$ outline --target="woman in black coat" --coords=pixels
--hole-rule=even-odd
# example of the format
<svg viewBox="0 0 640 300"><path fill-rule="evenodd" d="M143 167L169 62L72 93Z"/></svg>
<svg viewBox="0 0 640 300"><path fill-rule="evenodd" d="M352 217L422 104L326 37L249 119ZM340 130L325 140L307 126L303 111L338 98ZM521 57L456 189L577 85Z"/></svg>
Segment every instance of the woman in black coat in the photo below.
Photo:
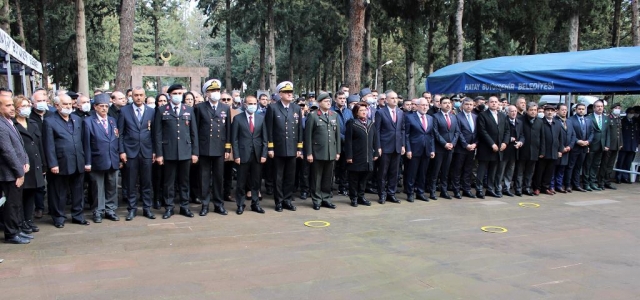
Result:
<svg viewBox="0 0 640 300"><path fill-rule="evenodd" d="M14 103L16 110L16 116L13 123L23 139L24 147L29 159L29 171L25 174L23 188L23 197L22 230L26 233L38 232L39 228L33 224L33 216L35 208L35 198L39 188L44 187L44 171L47 168L44 166L43 151L41 140L42 131L35 120L29 118L31 111L31 105L29 100L24 97L16 97Z"/></svg>
<svg viewBox="0 0 640 300"><path fill-rule="evenodd" d="M165 204L162 196L164 188L163 186L164 176L164 165L160 165L155 161L152 166L152 181L153 199L152 206L154 209L158 209ZM157 94L155 101L155 109L162 106L167 105L169 97L165 94Z"/></svg>
<svg viewBox="0 0 640 300"><path fill-rule="evenodd" d="M367 181L374 167L374 162L379 157L377 135L373 122L367 118L367 106L356 103L352 110L354 118L348 121L346 125L344 150L346 155L347 169L349 173L349 196L351 200L351 206L355 207L359 204L370 206L371 204L364 196Z"/></svg>

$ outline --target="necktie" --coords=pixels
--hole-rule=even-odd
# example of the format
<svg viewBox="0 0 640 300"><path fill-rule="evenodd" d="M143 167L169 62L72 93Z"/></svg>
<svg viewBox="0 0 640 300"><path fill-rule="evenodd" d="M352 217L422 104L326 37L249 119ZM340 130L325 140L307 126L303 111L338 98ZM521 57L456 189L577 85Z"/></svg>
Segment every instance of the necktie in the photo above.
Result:
<svg viewBox="0 0 640 300"><path fill-rule="evenodd" d="M471 132L474 132L474 125L471 115L467 113L466 115L467 117L468 122L470 126Z"/></svg>
<svg viewBox="0 0 640 300"><path fill-rule="evenodd" d="M252 120L252 116L249 116L249 129L252 134L254 131L254 124Z"/></svg>
<svg viewBox="0 0 640 300"><path fill-rule="evenodd" d="M601 117L600 115L597 116L598 128L600 129L602 128Z"/></svg>
<svg viewBox="0 0 640 300"><path fill-rule="evenodd" d="M216 106L210 106L212 107L213 115L214 117L216 114Z"/></svg>
<svg viewBox="0 0 640 300"><path fill-rule="evenodd" d="M425 131L427 130L427 126L426 117L424 114L421 117L422 122L422 126Z"/></svg>
<svg viewBox="0 0 640 300"><path fill-rule="evenodd" d="M142 119L141 110L140 108L135 109L137 110L137 118L139 123L140 123Z"/></svg>
<svg viewBox="0 0 640 300"><path fill-rule="evenodd" d="M445 117L447 124L448 129L450 129L451 125L450 118L449 120L448 113L443 114L445 115Z"/></svg>
<svg viewBox="0 0 640 300"><path fill-rule="evenodd" d="M5 119L9 124L12 129L13 127L13 129L16 133L18 132L16 127L14 125L12 121L8 119L5 118Z"/></svg>
<svg viewBox="0 0 640 300"><path fill-rule="evenodd" d="M396 123L396 114L395 109L393 109L391 110L392 114L392 119L393 123Z"/></svg>
<svg viewBox="0 0 640 300"><path fill-rule="evenodd" d="M105 130L105 132L108 136L109 130L108 132L108 127L107 123L105 119L102 119L101 121L102 125Z"/></svg>
<svg viewBox="0 0 640 300"><path fill-rule="evenodd" d="M497 112L493 112L492 110L492 114L494 118L496 123L498 124L498 117Z"/></svg>
<svg viewBox="0 0 640 300"><path fill-rule="evenodd" d="M583 117L582 116L578 119L580 120L580 124L583 137L585 137L586 133L586 128Z"/></svg>
<svg viewBox="0 0 640 300"><path fill-rule="evenodd" d="M175 106L174 109L175 115L178 116L178 106Z"/></svg>

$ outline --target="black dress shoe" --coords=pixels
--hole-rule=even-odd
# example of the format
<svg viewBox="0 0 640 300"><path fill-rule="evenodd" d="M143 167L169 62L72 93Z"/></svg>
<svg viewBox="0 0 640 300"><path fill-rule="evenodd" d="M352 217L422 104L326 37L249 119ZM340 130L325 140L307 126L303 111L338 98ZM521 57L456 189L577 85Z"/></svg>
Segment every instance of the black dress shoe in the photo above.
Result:
<svg viewBox="0 0 640 300"><path fill-rule="evenodd" d="M288 202L284 202L282 206L285 209L292 211L296 211L297 208L292 203Z"/></svg>
<svg viewBox="0 0 640 300"><path fill-rule="evenodd" d="M591 189L594 191L600 191L603 190L599 187L595 185L591 185Z"/></svg>
<svg viewBox="0 0 640 300"><path fill-rule="evenodd" d="M362 198L358 198L357 200L358 204L364 205L367 206L371 206L371 202L370 201L363 197Z"/></svg>
<svg viewBox="0 0 640 300"><path fill-rule="evenodd" d="M313 209L316 210L320 210L320 205L314 203L313 205Z"/></svg>
<svg viewBox="0 0 640 300"><path fill-rule="evenodd" d="M573 189L581 192L586 192L586 190L581 187L578 186Z"/></svg>
<svg viewBox="0 0 640 300"><path fill-rule="evenodd" d="M506 195L510 197L514 197L514 194L507 190L508 191L503 191L503 194Z"/></svg>
<svg viewBox="0 0 640 300"><path fill-rule="evenodd" d="M435 192L430 192L430 194L429 198L432 200L437 200L437 198L435 194Z"/></svg>
<svg viewBox="0 0 640 300"><path fill-rule="evenodd" d="M259 204L254 204L256 205L251 205L251 210L258 213L264 214L265 212L260 206Z"/></svg>
<svg viewBox="0 0 640 300"><path fill-rule="evenodd" d="M5 238L4 242L6 243L15 244L28 244L30 243L30 239L23 238L18 235L13 236L15 237L9 238Z"/></svg>
<svg viewBox="0 0 640 300"><path fill-rule="evenodd" d="M501 192L496 192L495 194L497 198L502 198L503 196Z"/></svg>
<svg viewBox="0 0 640 300"><path fill-rule="evenodd" d="M282 204L281 203L277 203L275 206L275 211L280 212L284 211L283 210Z"/></svg>
<svg viewBox="0 0 640 300"><path fill-rule="evenodd" d="M97 214L93 216L93 222L96 223L102 223L102 221L103 219L101 214Z"/></svg>
<svg viewBox="0 0 640 300"><path fill-rule="evenodd" d="M408 196L407 194L407 200L408 202L413 203L414 201L414 196L413 194L409 194Z"/></svg>
<svg viewBox="0 0 640 300"><path fill-rule="evenodd" d="M199 198L195 197L197 198L192 198L190 202L196 204L202 204L202 202Z"/></svg>
<svg viewBox="0 0 640 300"><path fill-rule="evenodd" d="M594 191L593 190L591 187L587 186L585 186L584 191L590 192Z"/></svg>
<svg viewBox="0 0 640 300"><path fill-rule="evenodd" d="M194 214L190 211L191 210L187 208L187 209L180 208L180 210L179 214L184 216L186 217L193 218L194 216Z"/></svg>
<svg viewBox="0 0 640 300"><path fill-rule="evenodd" d="M357 207L358 205L357 199L351 199L350 201L350 205L353 207Z"/></svg>
<svg viewBox="0 0 640 300"><path fill-rule="evenodd" d="M427 202L429 202L429 199L423 194L421 193L416 195L416 199Z"/></svg>
<svg viewBox="0 0 640 300"><path fill-rule="evenodd" d="M163 215L162 219L169 219L173 214L174 216L174 210L172 209L167 209Z"/></svg>
<svg viewBox="0 0 640 300"><path fill-rule="evenodd" d="M21 223L20 226L21 231L25 233L30 234L34 232L30 226L25 221Z"/></svg>
<svg viewBox="0 0 640 300"><path fill-rule="evenodd" d="M72 223L75 224L87 226L90 225L90 222L86 220L78 220L72 219Z"/></svg>
<svg viewBox="0 0 640 300"><path fill-rule="evenodd" d="M524 194L530 196L534 196L534 193L530 190L528 189L524 191Z"/></svg>
<svg viewBox="0 0 640 300"><path fill-rule="evenodd" d="M158 200L154 200L156 201L153 201L152 207L155 209L159 209L161 205L160 206L160 201Z"/></svg>
<svg viewBox="0 0 640 300"><path fill-rule="evenodd" d="M487 196L490 196L498 198L500 197L494 192L490 190L487 190L486 193Z"/></svg>
<svg viewBox="0 0 640 300"><path fill-rule="evenodd" d="M475 200L476 196L474 195L473 195L471 191L464 191L462 195L469 198L474 198Z"/></svg>
<svg viewBox="0 0 640 300"><path fill-rule="evenodd" d="M365 191L367 193L374 194L378 194L377 189L373 188L366 188Z"/></svg>
<svg viewBox="0 0 640 300"><path fill-rule="evenodd" d="M449 195L447 191L443 191L442 193L441 191L440 197L451 200L452 199L450 195Z"/></svg>
<svg viewBox="0 0 640 300"><path fill-rule="evenodd" d="M338 195L347 196L348 196L348 191L343 189L344 190L340 190L338 193Z"/></svg>
<svg viewBox="0 0 640 300"><path fill-rule="evenodd" d="M34 236L21 231L16 235L26 239L33 240L34 238Z"/></svg>
<svg viewBox="0 0 640 300"><path fill-rule="evenodd" d="M32 232L38 232L40 231L38 226L35 225L32 220L28 220L24 222L31 228Z"/></svg>
<svg viewBox="0 0 640 300"><path fill-rule="evenodd" d="M395 195L392 195L387 197L388 201L393 203L400 204L401 202L400 200L395 197Z"/></svg>
<svg viewBox="0 0 640 300"><path fill-rule="evenodd" d="M137 211L135 210L129 210L127 216L125 218L126 221L130 221L134 219L137 213Z"/></svg>
<svg viewBox="0 0 640 300"><path fill-rule="evenodd" d="M209 207L208 205L206 206L202 206L201 211L199 213L200 216L206 216L209 212Z"/></svg>
<svg viewBox="0 0 640 300"><path fill-rule="evenodd" d="M54 223L54 226L57 228L64 228L64 223Z"/></svg>
<svg viewBox="0 0 640 300"><path fill-rule="evenodd" d="M148 218L149 219L156 219L155 215L152 213L150 209L144 209L143 212L143 216Z"/></svg>
<svg viewBox="0 0 640 300"><path fill-rule="evenodd" d="M227 210L223 207L215 207L214 210L215 213L217 213L221 215L226 215L228 214Z"/></svg>
<svg viewBox="0 0 640 300"><path fill-rule="evenodd" d="M302 192L300 195L300 199L302 200L306 200L308 198L308 194L306 192Z"/></svg>
<svg viewBox="0 0 640 300"><path fill-rule="evenodd" d="M119 217L114 213L109 213L111 214L107 214L106 213L105 218L113 221L119 221Z"/></svg>
<svg viewBox="0 0 640 300"><path fill-rule="evenodd" d="M456 191L454 191L454 195L453 197L457 199L461 199L462 198L460 192Z"/></svg>
<svg viewBox="0 0 640 300"><path fill-rule="evenodd" d="M520 191L515 191L515 196L523 197L522 196L522 192Z"/></svg>
<svg viewBox="0 0 640 300"><path fill-rule="evenodd" d="M330 208L331 209L335 209L336 207L336 205L330 202L322 201L321 204L322 207Z"/></svg>
<svg viewBox="0 0 640 300"><path fill-rule="evenodd" d="M482 199L486 198L484 196L484 193L480 191L478 192L476 192L476 198Z"/></svg>
<svg viewBox="0 0 640 300"><path fill-rule="evenodd" d="M265 193L268 195L273 195L273 191L274 192L272 187L267 187Z"/></svg>
<svg viewBox="0 0 640 300"><path fill-rule="evenodd" d="M605 184L604 187L608 189L617 190L617 188L613 186L609 183Z"/></svg>
<svg viewBox="0 0 640 300"><path fill-rule="evenodd" d="M241 205L240 207L239 205L236 211L236 212L238 215L242 215L244 211L245 205Z"/></svg>

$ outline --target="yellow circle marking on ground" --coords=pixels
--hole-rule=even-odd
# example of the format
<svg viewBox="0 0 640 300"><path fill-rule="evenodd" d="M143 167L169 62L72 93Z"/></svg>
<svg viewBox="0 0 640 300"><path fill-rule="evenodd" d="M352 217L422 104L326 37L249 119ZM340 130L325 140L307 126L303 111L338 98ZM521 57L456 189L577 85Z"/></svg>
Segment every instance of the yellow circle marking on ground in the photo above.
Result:
<svg viewBox="0 0 640 300"><path fill-rule="evenodd" d="M308 227L319 228L326 227L330 226L330 223L325 221L308 221L303 224Z"/></svg>
<svg viewBox="0 0 640 300"><path fill-rule="evenodd" d="M485 227L481 227L481 230L486 232L493 233L504 233L508 231L507 229L503 227L493 226L483 226Z"/></svg>
<svg viewBox="0 0 640 300"><path fill-rule="evenodd" d="M521 202L520 204L519 202L519 206L523 207L536 208L540 207L540 204L534 203L525 202Z"/></svg>

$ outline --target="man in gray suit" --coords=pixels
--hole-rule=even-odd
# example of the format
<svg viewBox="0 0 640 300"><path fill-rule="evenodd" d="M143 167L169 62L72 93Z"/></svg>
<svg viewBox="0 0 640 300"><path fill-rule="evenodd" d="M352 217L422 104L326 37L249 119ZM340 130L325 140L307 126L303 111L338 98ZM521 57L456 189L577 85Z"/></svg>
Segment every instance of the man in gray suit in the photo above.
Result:
<svg viewBox="0 0 640 300"><path fill-rule="evenodd" d="M29 170L28 157L24 149L22 139L10 118L15 117L15 109L10 91L0 91L0 134L3 138L0 141L0 158L2 162L0 165L0 187L6 198L2 217L4 228L5 242L15 244L28 244L33 237L22 232L19 225L21 220L20 214L22 211L22 186L24 182L24 176Z"/></svg>
<svg viewBox="0 0 640 300"><path fill-rule="evenodd" d="M587 154L583 175L584 179L585 190L589 191L593 190L598 191L602 189L598 187L597 178L601 165L601 162L604 155L609 150L610 146L609 117L604 114L604 104L602 100L599 100L594 103L594 111L592 115L587 118L593 121L593 142L589 144L589 151Z"/></svg>

